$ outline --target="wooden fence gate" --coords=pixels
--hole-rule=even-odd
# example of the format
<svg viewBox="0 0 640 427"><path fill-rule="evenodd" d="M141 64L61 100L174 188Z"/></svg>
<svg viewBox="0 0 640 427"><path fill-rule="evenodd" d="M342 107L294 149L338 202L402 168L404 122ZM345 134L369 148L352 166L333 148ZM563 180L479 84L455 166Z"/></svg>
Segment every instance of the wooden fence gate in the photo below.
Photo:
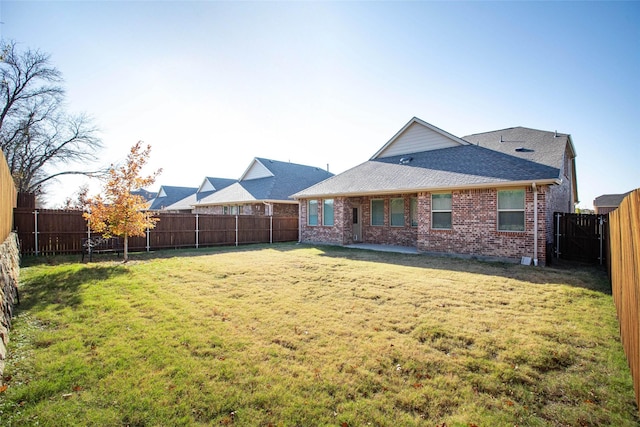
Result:
<svg viewBox="0 0 640 427"><path fill-rule="evenodd" d="M608 249L608 215L578 214L556 212L554 215L554 257L562 259L604 265L606 261Z"/></svg>

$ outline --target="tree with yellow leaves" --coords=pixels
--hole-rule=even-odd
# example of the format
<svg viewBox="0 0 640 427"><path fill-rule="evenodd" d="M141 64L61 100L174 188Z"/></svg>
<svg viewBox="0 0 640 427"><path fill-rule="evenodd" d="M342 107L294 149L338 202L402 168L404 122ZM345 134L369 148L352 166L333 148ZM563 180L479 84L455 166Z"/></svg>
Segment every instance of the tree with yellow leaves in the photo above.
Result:
<svg viewBox="0 0 640 427"><path fill-rule="evenodd" d="M154 218L146 209L147 204L143 197L131 193L153 184L161 169L146 177L140 177L141 169L146 164L152 147L148 145L144 149L141 140L130 149L125 165L118 167L111 167L104 188L104 197L99 195L87 202L88 211L84 213L84 217L89 223L91 230L101 234L106 238L114 236L122 237L124 242L123 257L124 262L128 262L128 236L144 236L146 230L154 228L158 218Z"/></svg>

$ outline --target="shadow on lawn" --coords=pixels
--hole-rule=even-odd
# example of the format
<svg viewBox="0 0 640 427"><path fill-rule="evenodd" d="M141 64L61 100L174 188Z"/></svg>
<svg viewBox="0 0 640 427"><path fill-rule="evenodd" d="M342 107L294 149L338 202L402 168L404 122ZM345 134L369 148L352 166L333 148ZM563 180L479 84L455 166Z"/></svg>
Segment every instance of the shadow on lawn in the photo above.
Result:
<svg viewBox="0 0 640 427"><path fill-rule="evenodd" d="M320 251L323 257L341 258L366 262L384 263L419 268L452 271L510 278L536 284L563 284L611 295L611 286L605 270L601 267L563 261L548 267L537 267L501 262L480 261L475 259L464 259L447 256L441 256L422 254L407 254L375 251L338 246L324 245L300 244L295 242L268 244L249 244L237 246L219 246L199 248L170 249L148 252L133 252L129 254L130 262L183 257L209 256L221 253L243 253L267 250L282 252L296 251L305 248L314 248ZM78 256L74 255L51 257L29 257L26 261L26 265L49 264L79 263ZM119 266L113 264L115 259L112 253L94 256L92 264L104 264L110 267L100 267L106 272L116 272ZM42 290L47 290L49 285L44 285ZM81 276L81 271L77 274Z"/></svg>
<svg viewBox="0 0 640 427"><path fill-rule="evenodd" d="M126 270L119 265L105 266L78 267L70 264L66 266L60 266L56 272L49 271L30 277L28 282L20 285L20 304L17 309L28 310L37 306L41 307L54 304L60 309L67 307L75 307L81 303L81 295L80 288L85 285L104 280L118 275L127 274Z"/></svg>
<svg viewBox="0 0 640 427"><path fill-rule="evenodd" d="M324 252L322 256L369 262L384 263L418 268L443 270L502 277L541 285L550 284L564 284L610 295L612 291L610 283L605 270L601 267L577 263L561 262L548 267L525 266L513 263L482 261L474 259L465 259L447 256L439 256L423 254L407 254L375 251L353 248L347 248L336 246L307 246L315 247Z"/></svg>

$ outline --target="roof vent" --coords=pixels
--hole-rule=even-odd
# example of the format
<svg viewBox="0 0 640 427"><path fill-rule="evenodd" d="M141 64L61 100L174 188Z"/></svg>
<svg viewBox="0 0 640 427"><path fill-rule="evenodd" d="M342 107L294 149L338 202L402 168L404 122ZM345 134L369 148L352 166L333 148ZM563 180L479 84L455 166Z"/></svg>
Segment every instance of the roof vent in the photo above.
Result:
<svg viewBox="0 0 640 427"><path fill-rule="evenodd" d="M402 157L399 162L401 165L405 165L411 162L414 159L411 157Z"/></svg>
<svg viewBox="0 0 640 427"><path fill-rule="evenodd" d="M534 150L523 147L519 147L514 150L517 152L533 152Z"/></svg>
<svg viewBox="0 0 640 427"><path fill-rule="evenodd" d="M503 139L502 134L500 137L500 141L501 143L504 142Z"/></svg>
<svg viewBox="0 0 640 427"><path fill-rule="evenodd" d="M555 139L556 138L558 137L558 133L557 130L555 130L554 135Z"/></svg>

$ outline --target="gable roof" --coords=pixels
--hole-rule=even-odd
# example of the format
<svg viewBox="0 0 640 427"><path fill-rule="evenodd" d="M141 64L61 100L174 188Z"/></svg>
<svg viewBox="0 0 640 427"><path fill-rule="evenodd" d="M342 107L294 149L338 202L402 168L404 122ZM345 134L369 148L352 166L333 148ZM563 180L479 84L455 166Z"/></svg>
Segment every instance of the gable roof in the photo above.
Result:
<svg viewBox="0 0 640 427"><path fill-rule="evenodd" d="M321 168L262 158L255 158L238 181L198 201L195 205L199 206L232 203L240 203L253 201L286 202L293 202L289 199L292 194L333 176L333 174Z"/></svg>
<svg viewBox="0 0 640 427"><path fill-rule="evenodd" d="M576 156L569 135L519 127L473 135L463 138L458 138L414 117L368 161L336 176L292 195L296 199L312 197L387 194L496 186L508 186L538 184L560 184L565 151L569 145L571 155Z"/></svg>
<svg viewBox="0 0 640 427"><path fill-rule="evenodd" d="M469 142L457 137L416 117L414 117L399 131L377 152L372 156L371 160L386 157L447 148L463 145L469 145Z"/></svg>
<svg viewBox="0 0 640 427"><path fill-rule="evenodd" d="M292 197L303 198L325 196L340 196L370 194L387 194L423 191L433 191L460 188L478 188L492 185L509 186L534 182L541 183L556 183L558 179L559 169L473 145L466 145L423 152L382 158L368 161L345 172L297 193Z"/></svg>
<svg viewBox="0 0 640 427"><path fill-rule="evenodd" d="M165 186L161 186L156 197L152 201L148 210L158 210L165 209L169 206L197 192L197 188L191 187Z"/></svg>
<svg viewBox="0 0 640 427"><path fill-rule="evenodd" d="M238 181L234 179L211 177L205 177L205 178L199 188L197 189L196 196L192 202L194 203L212 194L216 191L221 190Z"/></svg>

